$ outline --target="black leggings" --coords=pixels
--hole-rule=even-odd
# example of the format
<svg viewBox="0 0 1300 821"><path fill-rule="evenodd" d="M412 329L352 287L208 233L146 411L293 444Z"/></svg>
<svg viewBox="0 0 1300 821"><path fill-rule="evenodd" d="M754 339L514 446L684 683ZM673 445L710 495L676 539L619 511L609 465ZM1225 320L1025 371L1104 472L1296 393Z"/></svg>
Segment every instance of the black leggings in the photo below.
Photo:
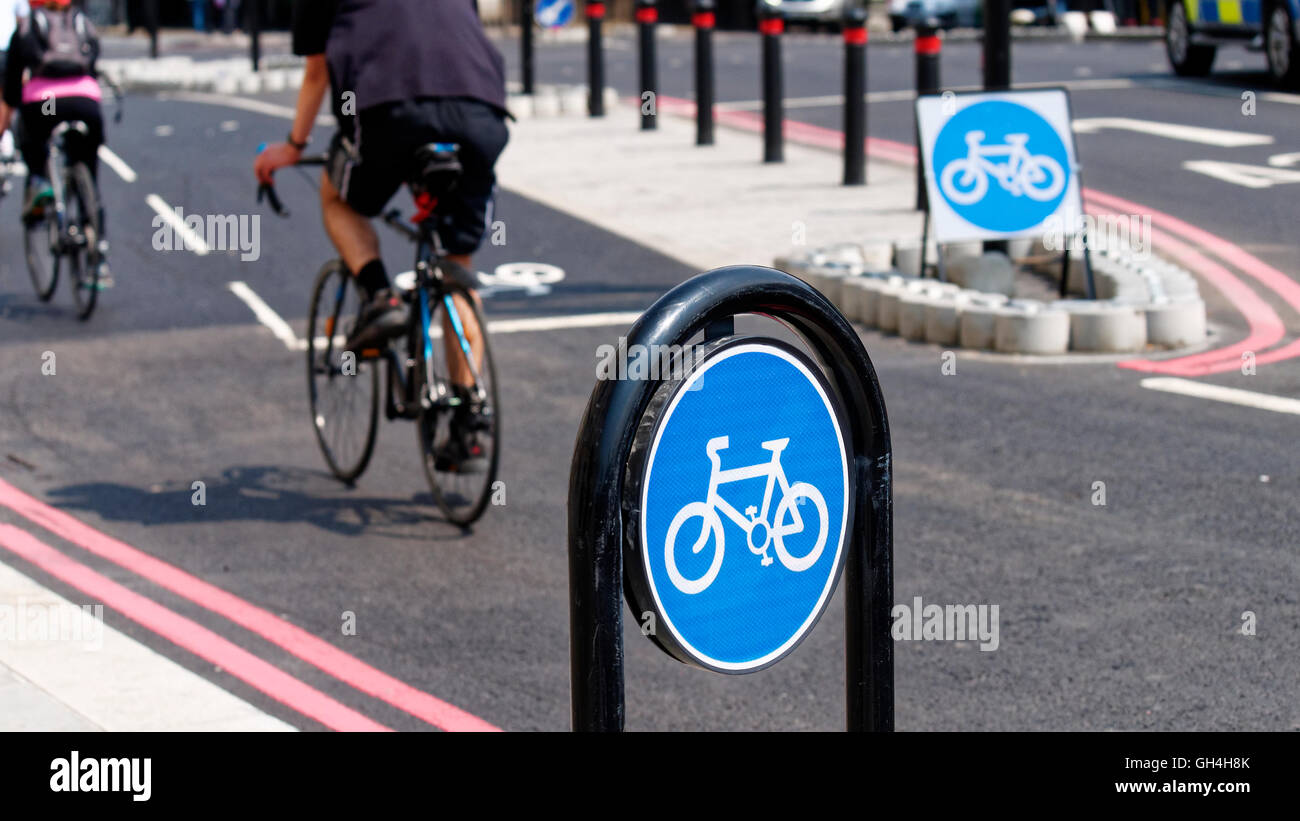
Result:
<svg viewBox="0 0 1300 821"><path fill-rule="evenodd" d="M103 123L99 101L85 97L58 97L43 101L24 103L19 110L21 127L18 139L23 159L31 174L44 175L46 170L47 146L51 133L59 123L67 121L83 121L89 129L86 137L72 132L65 138L70 160L84 162L97 180L98 149L104 140ZM52 105L52 113L46 114L42 109L49 110Z"/></svg>

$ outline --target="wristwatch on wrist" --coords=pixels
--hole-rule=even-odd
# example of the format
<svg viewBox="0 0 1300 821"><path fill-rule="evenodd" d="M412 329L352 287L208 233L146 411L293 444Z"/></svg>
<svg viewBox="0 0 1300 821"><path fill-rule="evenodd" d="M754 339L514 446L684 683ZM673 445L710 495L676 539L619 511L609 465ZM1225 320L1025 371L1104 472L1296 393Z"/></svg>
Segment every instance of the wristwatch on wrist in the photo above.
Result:
<svg viewBox="0 0 1300 821"><path fill-rule="evenodd" d="M306 148L310 141L310 138L302 142L295 141L292 136L292 132L290 132L286 139L286 142L301 152Z"/></svg>

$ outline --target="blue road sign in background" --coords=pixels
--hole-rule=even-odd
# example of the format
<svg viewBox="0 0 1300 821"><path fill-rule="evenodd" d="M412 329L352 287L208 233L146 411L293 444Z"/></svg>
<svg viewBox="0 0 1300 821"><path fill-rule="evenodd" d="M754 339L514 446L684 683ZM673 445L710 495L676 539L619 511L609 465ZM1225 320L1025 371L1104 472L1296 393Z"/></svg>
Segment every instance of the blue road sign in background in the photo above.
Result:
<svg viewBox="0 0 1300 821"><path fill-rule="evenodd" d="M1071 163L1065 144L1049 121L1029 107L1004 100L992 100L973 104L955 113L940 129L934 145L932 166L942 197L957 215L981 229L1000 232L1022 231L1034 227L1056 212L1070 187Z"/></svg>
<svg viewBox="0 0 1300 821"><path fill-rule="evenodd" d="M557 28L565 26L573 19L575 11L575 0L536 0L534 11L534 17L538 25L548 28Z"/></svg>
<svg viewBox="0 0 1300 821"><path fill-rule="evenodd" d="M766 666L786 654L812 628L834 589L842 560L849 493L848 460L843 432L829 396L804 363L780 346L751 342L724 348L702 362L679 388L660 420L645 470L641 518L643 557L660 620L655 629L669 631L692 657L715 669L740 672Z"/></svg>

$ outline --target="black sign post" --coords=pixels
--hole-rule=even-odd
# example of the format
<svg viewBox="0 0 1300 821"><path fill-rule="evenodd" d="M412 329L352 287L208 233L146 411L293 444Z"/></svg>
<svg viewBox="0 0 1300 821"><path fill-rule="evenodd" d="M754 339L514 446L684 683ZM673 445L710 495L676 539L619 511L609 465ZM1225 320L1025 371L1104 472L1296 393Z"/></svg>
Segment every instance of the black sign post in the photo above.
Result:
<svg viewBox="0 0 1300 821"><path fill-rule="evenodd" d="M843 413L845 451L848 455L848 528L844 534L844 558L847 728L851 731L891 731L893 727L893 650L890 626L892 603L892 478L891 449L885 403L870 359L856 332L823 295L793 276L761 266L732 266L699 275L669 291L643 314L627 334L627 350L677 350L701 334L704 348L731 345L736 339L734 316L759 313L782 322L799 336ZM577 437L571 469L569 496L570 637L572 722L574 731L622 731L625 722L623 628L626 551L636 548L627 533L641 513L629 493L629 460L662 406L650 407L665 381L658 372L653 379L601 379L593 390Z"/></svg>

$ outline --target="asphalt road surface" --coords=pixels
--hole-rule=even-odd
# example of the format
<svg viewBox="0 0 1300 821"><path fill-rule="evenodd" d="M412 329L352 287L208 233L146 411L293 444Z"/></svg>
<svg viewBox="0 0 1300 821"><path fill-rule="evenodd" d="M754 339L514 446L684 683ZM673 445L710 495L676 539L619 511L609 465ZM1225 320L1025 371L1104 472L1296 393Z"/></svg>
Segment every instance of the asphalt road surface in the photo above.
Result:
<svg viewBox="0 0 1300 821"><path fill-rule="evenodd" d="M295 213L287 222L254 208L250 165L257 143L282 137L284 120L238 108L135 96L109 144L139 179L102 171L117 282L89 323L77 323L63 287L49 306L37 302L26 279L14 196L0 206L0 477L96 530L268 611L404 682L510 731L568 728L568 611L565 498L575 433L595 378L596 349L621 334L620 327L561 328L495 337L504 406L506 504L491 509L470 535L441 521L422 479L411 425L383 423L374 463L355 489L343 487L324 471L308 422L302 356L269 333L228 286L242 281L301 335L313 273L330 254L308 180L283 173L279 189ZM866 334L890 411L896 470L896 601L999 604L1001 635L997 652L942 641L896 643L898 729L1300 729L1300 609L1295 556L1300 524L1294 505L1300 478L1295 416L1140 389L1137 375L1108 363L1058 365L962 356L957 376L942 376L937 348ZM1112 87L1073 87L1076 117L1124 117L1270 135L1273 144L1228 148L1110 128L1078 137L1089 185L1183 219L1240 245L1293 277L1298 267L1289 184L1252 190L1183 169L1183 160L1208 159L1266 165L1270 155L1292 151L1300 109L1264 86L1253 55L1241 54L1243 69L1205 82L1171 84L1152 43L1015 46L1017 82L1116 80ZM785 663L753 676L714 676L675 663L627 628L628 729L837 729L843 725L842 608L838 597L811 637ZM539 259L567 272L547 293L500 292L486 299L489 318L563 317L595 311L638 311L693 271L648 249L512 194L506 179L498 211L510 231L505 246L484 246L477 267ZM392 729L427 730L432 725L307 663L286 643L242 629L185 593L88 550L71 531L53 532L2 503L0 516L130 589L159 602ZM262 214L259 259L241 262L237 252L154 251L151 194L192 214ZM111 611L107 622L273 715L307 730L322 725ZM790 99L839 93L838 40L794 36L786 53ZM735 104L757 99L757 43L731 34L719 41L719 99ZM1262 367L1253 384L1230 372L1206 380L1300 397L1300 369L1293 360ZM872 49L872 92L910 88L910 49ZM579 82L583 70L581 45L540 48L539 80ZM871 134L907 143L912 137L908 102L872 103ZM664 44L664 93L690 97L686 44ZM958 85L977 83L977 46L949 46L943 76ZM610 82L632 93L636 53L615 40L610 51ZM42 568L0 552L0 560L75 600L78 594ZM1246 326L1226 305L1211 303L1221 341L1239 339ZM791 107L790 117L837 128L836 106ZM384 254L392 271L408 268L408 246L389 235ZM1240 90L1259 91L1258 114L1242 116ZM1240 635L1243 611L1258 614L1258 635ZM206 506L192 505L193 481L206 483ZM340 632L344 612L356 613L357 636ZM45 351L56 353L57 374L42 374ZM1092 504L1096 481L1106 483L1106 505ZM1276 303L1292 334L1300 323Z"/></svg>

